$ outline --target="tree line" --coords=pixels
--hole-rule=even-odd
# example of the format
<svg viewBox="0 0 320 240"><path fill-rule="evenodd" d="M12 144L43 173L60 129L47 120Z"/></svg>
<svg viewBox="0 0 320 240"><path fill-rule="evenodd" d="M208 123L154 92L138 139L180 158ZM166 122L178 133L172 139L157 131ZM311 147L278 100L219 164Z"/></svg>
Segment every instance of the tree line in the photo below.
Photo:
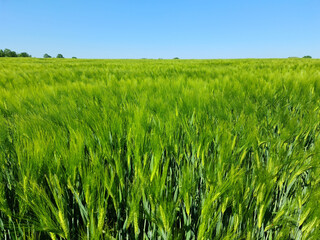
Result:
<svg viewBox="0 0 320 240"><path fill-rule="evenodd" d="M3 49L5 50L0 49L0 57L32 57L31 55L25 52L17 53L16 52L9 49Z"/></svg>
<svg viewBox="0 0 320 240"><path fill-rule="evenodd" d="M7 49L2 50L1 48L0 51L0 57L32 57L31 55L25 52L18 53L9 49L5 48ZM43 56L43 58L52 58L49 54L45 53ZM64 58L64 57L61 53L57 54L56 58ZM76 57L71 57L74 59L76 59Z"/></svg>

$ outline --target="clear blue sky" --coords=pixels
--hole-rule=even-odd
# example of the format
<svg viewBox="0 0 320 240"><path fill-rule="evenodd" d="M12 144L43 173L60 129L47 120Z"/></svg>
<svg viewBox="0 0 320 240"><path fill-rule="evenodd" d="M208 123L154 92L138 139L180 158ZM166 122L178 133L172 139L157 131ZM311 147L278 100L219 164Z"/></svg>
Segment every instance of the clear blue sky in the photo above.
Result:
<svg viewBox="0 0 320 240"><path fill-rule="evenodd" d="M167 58L179 57L184 58L259 58L282 57L309 55L320 58L320 0L183 0L106 0L102 1L62 0L0 0L0 49L9 48L18 52L25 51L37 57L42 57L45 52L55 57L60 52L66 57L76 56L80 58Z"/></svg>

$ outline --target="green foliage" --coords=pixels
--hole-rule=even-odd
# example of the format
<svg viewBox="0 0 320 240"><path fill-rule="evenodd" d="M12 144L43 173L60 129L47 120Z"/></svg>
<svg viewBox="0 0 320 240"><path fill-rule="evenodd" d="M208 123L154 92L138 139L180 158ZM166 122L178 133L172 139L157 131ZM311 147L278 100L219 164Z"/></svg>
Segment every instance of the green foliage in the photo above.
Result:
<svg viewBox="0 0 320 240"><path fill-rule="evenodd" d="M14 51L9 50L11 49L7 49L1 50L0 48L0 57L31 57L31 55L29 55L29 54L25 52L19 53L18 54Z"/></svg>
<svg viewBox="0 0 320 240"><path fill-rule="evenodd" d="M307 58L311 59L313 57L309 56L305 56L302 58Z"/></svg>
<svg viewBox="0 0 320 240"><path fill-rule="evenodd" d="M23 53L19 53L18 56L19 57L30 57L32 56L25 52L21 52Z"/></svg>
<svg viewBox="0 0 320 240"><path fill-rule="evenodd" d="M56 58L64 58L62 54L58 54Z"/></svg>
<svg viewBox="0 0 320 240"><path fill-rule="evenodd" d="M4 49L3 53L4 51L4 57L17 57L17 53L14 51L9 50L11 49Z"/></svg>
<svg viewBox="0 0 320 240"><path fill-rule="evenodd" d="M77 57L72 57L72 59L77 59Z"/></svg>
<svg viewBox="0 0 320 240"><path fill-rule="evenodd" d="M48 54L46 52L43 56L43 58L53 58Z"/></svg>
<svg viewBox="0 0 320 240"><path fill-rule="evenodd" d="M319 60L303 61L298 59L264 60L75 60L67 59L62 62L56 59L49 59L45 63L40 59L19 59L1 58L0 63L0 239L319 239L320 233L320 177L320 105Z"/></svg>

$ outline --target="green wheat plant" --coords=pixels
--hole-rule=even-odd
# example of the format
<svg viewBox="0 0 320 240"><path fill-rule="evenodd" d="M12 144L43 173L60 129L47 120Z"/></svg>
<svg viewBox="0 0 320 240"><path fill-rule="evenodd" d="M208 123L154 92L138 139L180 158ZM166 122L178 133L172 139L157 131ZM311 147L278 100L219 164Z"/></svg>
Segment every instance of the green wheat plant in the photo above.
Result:
<svg viewBox="0 0 320 240"><path fill-rule="evenodd" d="M0 58L0 239L50 239L54 240L129 239L320 239L320 62L316 59L260 59L224 60L116 60L18 59Z"/></svg>

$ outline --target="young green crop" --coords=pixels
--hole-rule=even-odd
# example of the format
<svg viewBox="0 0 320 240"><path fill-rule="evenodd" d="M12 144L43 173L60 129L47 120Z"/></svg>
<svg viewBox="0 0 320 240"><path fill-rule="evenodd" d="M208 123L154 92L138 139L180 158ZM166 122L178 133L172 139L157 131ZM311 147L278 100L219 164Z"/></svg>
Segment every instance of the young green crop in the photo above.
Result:
<svg viewBox="0 0 320 240"><path fill-rule="evenodd" d="M0 60L0 239L319 239L320 235L320 169L320 61L315 59L223 60L95 60L41 59L5 59Z"/></svg>

